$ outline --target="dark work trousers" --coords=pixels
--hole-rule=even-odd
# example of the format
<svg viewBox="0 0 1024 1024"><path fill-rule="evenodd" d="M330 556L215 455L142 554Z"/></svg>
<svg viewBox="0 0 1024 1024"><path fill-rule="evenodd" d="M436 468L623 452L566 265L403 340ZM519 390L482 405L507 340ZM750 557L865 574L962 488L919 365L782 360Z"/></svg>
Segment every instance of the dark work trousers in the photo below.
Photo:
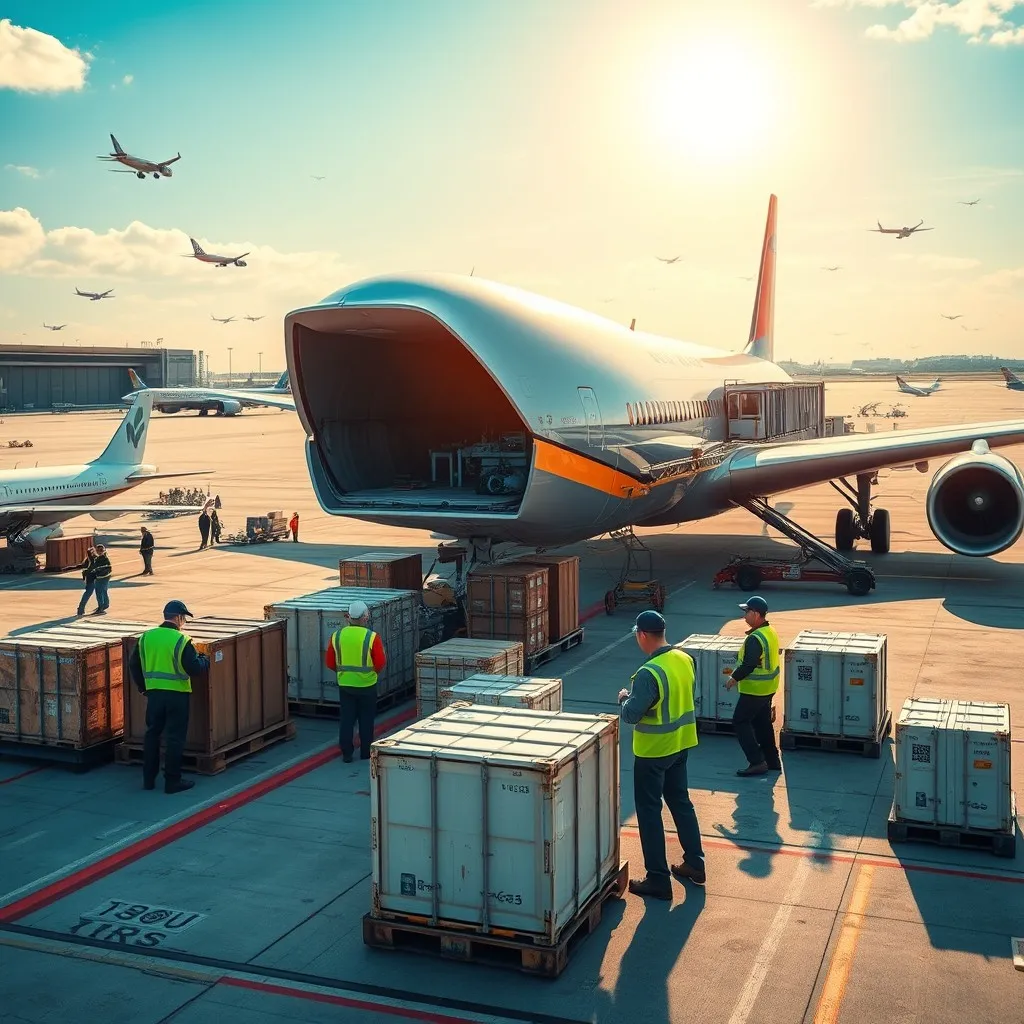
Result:
<svg viewBox="0 0 1024 1024"><path fill-rule="evenodd" d="M377 696L377 684L366 687L339 686L339 746L344 757L351 758L354 750L354 727L358 719L361 759L369 759L373 735Z"/></svg>
<svg viewBox="0 0 1024 1024"><path fill-rule="evenodd" d="M141 554L144 564L144 574L152 574L152 567L153 549L141 550Z"/></svg>
<svg viewBox="0 0 1024 1024"><path fill-rule="evenodd" d="M669 879L662 811L662 799L668 807L675 825L683 852L683 862L701 872L705 870L704 858L699 827L694 808L688 793L687 766L688 750L660 758L634 757L634 803L647 875L656 880Z"/></svg>
<svg viewBox="0 0 1024 1024"><path fill-rule="evenodd" d="M733 718L737 738L750 765L757 765L763 762L772 767L780 766L780 755L777 747L771 715L771 709L774 695L763 696L747 694L740 694L734 711Z"/></svg>
<svg viewBox="0 0 1024 1024"><path fill-rule="evenodd" d="M164 773L165 785L181 782L181 760L189 723L190 693L158 689L147 691L146 723L147 727L144 742L143 775L144 784L155 783L159 768L161 734L165 734L165 750Z"/></svg>

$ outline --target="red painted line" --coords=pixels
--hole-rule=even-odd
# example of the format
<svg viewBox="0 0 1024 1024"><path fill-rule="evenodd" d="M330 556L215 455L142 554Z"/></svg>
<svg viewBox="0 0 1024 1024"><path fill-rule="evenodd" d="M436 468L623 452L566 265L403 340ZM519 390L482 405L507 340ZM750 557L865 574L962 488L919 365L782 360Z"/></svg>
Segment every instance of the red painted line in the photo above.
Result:
<svg viewBox="0 0 1024 1024"><path fill-rule="evenodd" d="M590 606L581 612L579 618L580 622L582 623L605 612L605 608L603 598Z"/></svg>
<svg viewBox="0 0 1024 1024"><path fill-rule="evenodd" d="M222 977L219 984L263 993L295 998L337 1006L370 1011L379 1014L388 1015L426 1022L430 1024L478 1024L466 1018L396 1006L324 993L231 977Z"/></svg>
<svg viewBox="0 0 1024 1024"><path fill-rule="evenodd" d="M12 783L43 770L45 766L40 766L35 768L30 769L8 778L0 780L0 785L4 785Z"/></svg>
<svg viewBox="0 0 1024 1024"><path fill-rule="evenodd" d="M0 922L12 922L45 907L135 861L328 763L340 755L340 749L333 748L310 757L281 772L134 843L0 909ZM376 737L386 733L415 717L415 709L409 709L379 723L375 730Z"/></svg>

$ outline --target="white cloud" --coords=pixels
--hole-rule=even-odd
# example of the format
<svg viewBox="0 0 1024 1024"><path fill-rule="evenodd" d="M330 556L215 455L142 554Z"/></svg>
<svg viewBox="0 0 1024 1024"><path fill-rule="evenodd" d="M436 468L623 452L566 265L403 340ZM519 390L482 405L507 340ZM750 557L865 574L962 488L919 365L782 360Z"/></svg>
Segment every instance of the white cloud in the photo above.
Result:
<svg viewBox="0 0 1024 1024"><path fill-rule="evenodd" d="M14 270L25 265L35 257L45 244L45 235L39 221L30 214L28 210L20 207L9 211L0 210L0 270Z"/></svg>
<svg viewBox="0 0 1024 1024"><path fill-rule="evenodd" d="M41 176L37 168L27 165L17 165L9 163L5 165L5 169L12 170L30 178L37 179Z"/></svg>
<svg viewBox="0 0 1024 1024"><path fill-rule="evenodd" d="M912 262L931 270L968 270L977 268L981 266L981 261L975 258L947 256L931 253L900 253L892 255L891 259L895 261Z"/></svg>
<svg viewBox="0 0 1024 1024"><path fill-rule="evenodd" d="M135 77L131 74L127 74L122 78L122 83L126 86L131 85Z"/></svg>
<svg viewBox="0 0 1024 1024"><path fill-rule="evenodd" d="M875 24L868 27L864 35L870 38L899 42L915 42L930 38L938 28L952 28L973 44L986 43L1003 46L1024 43L1024 27L1018 26L1004 16L1024 5L1024 0L953 0L947 3L936 0L815 0L810 6L818 8L860 7L878 9L897 6L913 12L893 28L883 24Z"/></svg>
<svg viewBox="0 0 1024 1024"><path fill-rule="evenodd" d="M1004 290L1019 287L1024 284L1024 267L1005 268L981 278L979 282L982 286L997 290Z"/></svg>
<svg viewBox="0 0 1024 1024"><path fill-rule="evenodd" d="M81 90L85 83L90 56L68 48L53 36L35 30L14 25L6 18L0 20L0 87L27 92L57 92Z"/></svg>

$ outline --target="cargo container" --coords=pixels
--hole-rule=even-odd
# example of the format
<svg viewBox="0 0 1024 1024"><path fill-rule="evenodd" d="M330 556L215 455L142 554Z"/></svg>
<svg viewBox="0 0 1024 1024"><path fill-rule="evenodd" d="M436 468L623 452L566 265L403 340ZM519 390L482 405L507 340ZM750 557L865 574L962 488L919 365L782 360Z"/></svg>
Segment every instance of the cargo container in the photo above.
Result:
<svg viewBox="0 0 1024 1024"><path fill-rule="evenodd" d="M810 439L825 436L825 422L824 381L809 383L750 383L726 382L724 393L728 440L749 441Z"/></svg>
<svg viewBox="0 0 1024 1024"><path fill-rule="evenodd" d="M783 653L784 701L784 730L798 733L866 739L877 737L881 731L887 715L887 639L885 635L805 630L800 633Z"/></svg>
<svg viewBox="0 0 1024 1024"><path fill-rule="evenodd" d="M580 560L578 555L532 555L519 560L518 564L548 567L547 597L548 601L548 642L552 644L576 631L580 625L579 597L580 585Z"/></svg>
<svg viewBox="0 0 1024 1024"><path fill-rule="evenodd" d="M128 676L123 664L122 637L150 628L146 623L126 623L107 620L100 624L89 621L42 629L0 640L0 737L8 740L83 749L120 738L125 720L124 688Z"/></svg>
<svg viewBox="0 0 1024 1024"><path fill-rule="evenodd" d="M372 745L370 772L371 807L372 915L427 919L434 926L450 922L481 933L503 928L551 945L588 899L620 868L619 723L615 715L558 714L501 707L452 706Z"/></svg>
<svg viewBox="0 0 1024 1024"><path fill-rule="evenodd" d="M522 641L526 655L534 654L548 646L548 569L517 563L476 567L467 576L466 623L468 637Z"/></svg>
<svg viewBox="0 0 1024 1024"><path fill-rule="evenodd" d="M465 638L453 638L415 654L415 666L417 715L431 715L440 708L439 696L442 691L474 674L507 675L522 675L524 668L524 651L522 642Z"/></svg>
<svg viewBox="0 0 1024 1024"><path fill-rule="evenodd" d="M464 700L478 705L515 707L533 710L543 710L557 713L562 711L562 680L558 678L547 678L510 675L482 674L478 673L439 691L439 702L442 708Z"/></svg>
<svg viewBox="0 0 1024 1024"><path fill-rule="evenodd" d="M893 811L897 820L960 828L981 829L1012 834L1014 830L1013 801L1011 785L1011 733L1009 704L910 697L904 703L895 728L895 795Z"/></svg>
<svg viewBox="0 0 1024 1024"><path fill-rule="evenodd" d="M694 634L674 646L688 654L694 659L695 671L694 698L695 715L698 719L718 721L731 721L738 698L738 690L734 688L730 690L725 687L725 670L735 668L739 661L738 654L745 639L741 636Z"/></svg>
<svg viewBox="0 0 1024 1024"><path fill-rule="evenodd" d="M95 540L93 535L52 537L47 539L45 547L45 572L62 572L76 568L85 560L89 548L94 545Z"/></svg>
<svg viewBox="0 0 1024 1024"><path fill-rule="evenodd" d="M339 560L340 586L345 587L364 587L378 589L393 589L419 591L423 588L422 555L418 553L409 555L385 552L369 552Z"/></svg>
<svg viewBox="0 0 1024 1024"><path fill-rule="evenodd" d="M846 432L846 417L842 415L830 415L825 417L825 436L843 436Z"/></svg>
<svg viewBox="0 0 1024 1024"><path fill-rule="evenodd" d="M292 700L338 703L337 675L325 666L325 653L333 633L349 623L346 614L351 603L358 600L365 604L369 612L369 626L381 636L388 662L378 681L378 696L383 697L399 691L412 683L414 676L414 657L419 644L420 592L356 587L333 587L318 592L269 604L264 609L265 617L283 619L288 623L287 636L288 694Z"/></svg>
<svg viewBox="0 0 1024 1024"><path fill-rule="evenodd" d="M184 749L185 753L210 757L237 743L289 722L286 665L286 626L282 620L253 620L210 617L192 619L184 628L198 653L207 655L210 669L192 682L188 731ZM141 747L146 731L146 698L131 684L125 686L125 746ZM124 639L125 665L137 644L137 634Z"/></svg>

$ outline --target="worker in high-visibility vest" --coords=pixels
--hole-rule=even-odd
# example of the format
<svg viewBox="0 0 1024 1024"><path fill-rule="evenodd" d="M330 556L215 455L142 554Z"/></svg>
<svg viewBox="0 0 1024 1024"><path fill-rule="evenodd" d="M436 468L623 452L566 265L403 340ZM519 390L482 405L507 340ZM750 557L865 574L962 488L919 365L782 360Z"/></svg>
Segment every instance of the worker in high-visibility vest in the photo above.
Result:
<svg viewBox="0 0 1024 1024"><path fill-rule="evenodd" d="M687 766L688 752L698 744L694 703L695 666L691 656L667 644L665 619L654 609L640 613L633 628L637 643L648 659L631 678L631 688L619 690L620 718L633 726L634 781L634 803L647 877L629 882L630 893L668 900L672 899L671 877L703 886L706 881L704 857L698 820L688 793ZM683 862L668 867L662 812L663 799L672 816L683 853Z"/></svg>
<svg viewBox="0 0 1024 1024"><path fill-rule="evenodd" d="M189 723L191 680L209 669L209 659L197 653L192 641L183 631L187 618L194 617L183 602L174 599L164 606L162 624L142 633L129 659L129 672L140 693L146 696L146 728L143 756L143 783L146 790L154 789L159 767L161 733L166 733L164 773L165 793L175 793L192 789L195 783L181 777L181 761Z"/></svg>
<svg viewBox="0 0 1024 1024"><path fill-rule="evenodd" d="M369 612L364 602L357 600L350 604L347 614L348 624L333 633L325 654L325 662L328 669L336 672L339 689L339 744L345 763L353 760L355 723L358 719L360 753L361 759L369 759L374 727L377 698L377 681L386 666L386 656L380 636L369 627Z"/></svg>
<svg viewBox="0 0 1024 1024"><path fill-rule="evenodd" d="M780 680L780 648L778 636L767 619L768 605L763 597L753 596L741 605L749 629L738 654L739 665L732 669L726 683L727 690L738 685L739 697L732 717L737 737L749 764L735 773L742 778L782 771L780 754L777 746L772 719L772 705Z"/></svg>

